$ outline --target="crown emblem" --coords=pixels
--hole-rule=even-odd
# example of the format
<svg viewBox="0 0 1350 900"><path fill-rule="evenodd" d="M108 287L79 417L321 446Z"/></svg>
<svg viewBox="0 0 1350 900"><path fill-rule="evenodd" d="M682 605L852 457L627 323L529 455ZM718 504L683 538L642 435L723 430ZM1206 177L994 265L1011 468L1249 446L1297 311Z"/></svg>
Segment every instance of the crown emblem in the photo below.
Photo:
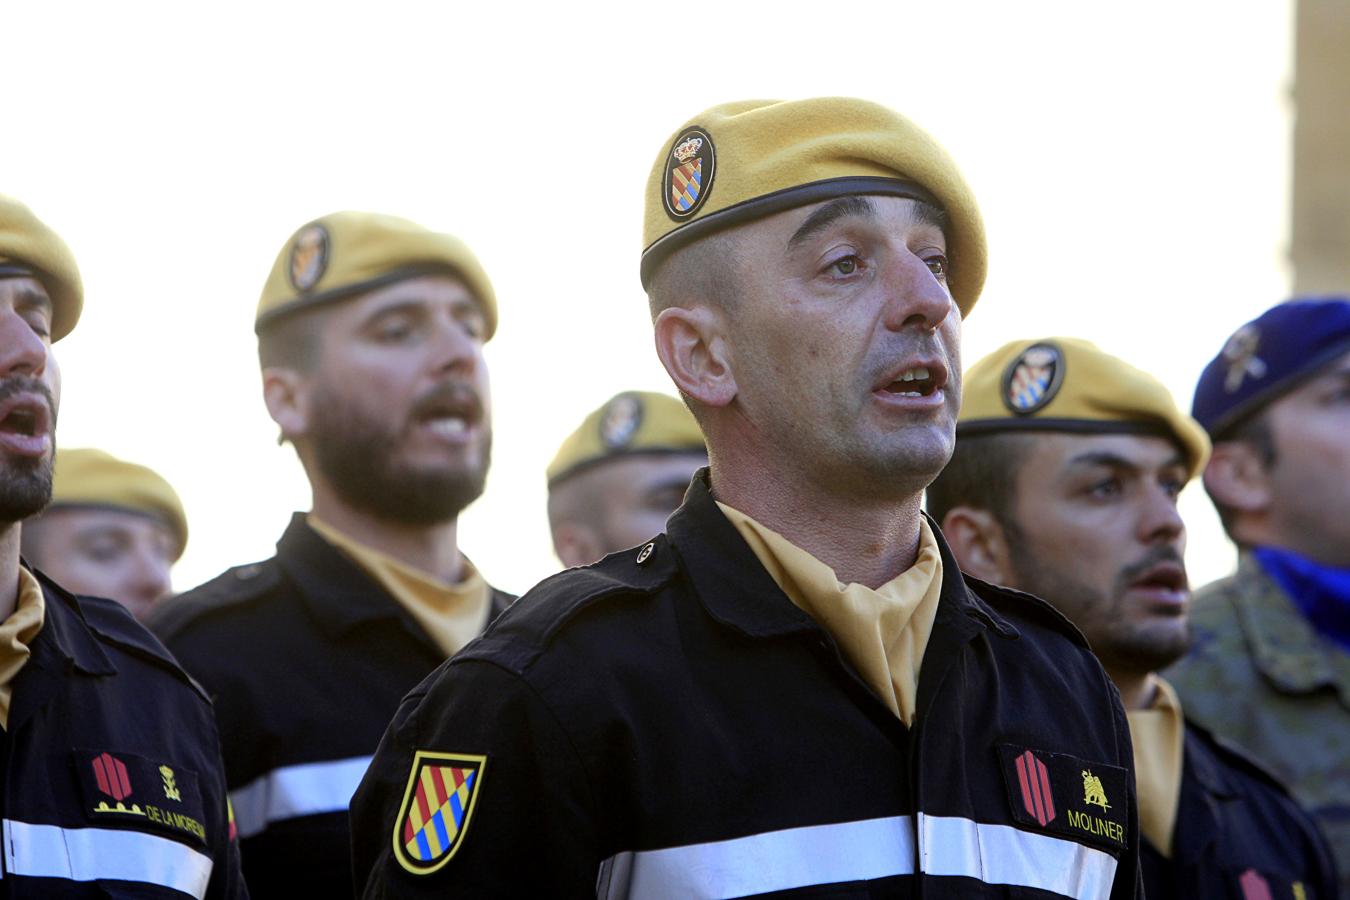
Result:
<svg viewBox="0 0 1350 900"><path fill-rule="evenodd" d="M703 144L702 138L692 137L676 146L673 152L676 159L681 163L687 163L697 155Z"/></svg>

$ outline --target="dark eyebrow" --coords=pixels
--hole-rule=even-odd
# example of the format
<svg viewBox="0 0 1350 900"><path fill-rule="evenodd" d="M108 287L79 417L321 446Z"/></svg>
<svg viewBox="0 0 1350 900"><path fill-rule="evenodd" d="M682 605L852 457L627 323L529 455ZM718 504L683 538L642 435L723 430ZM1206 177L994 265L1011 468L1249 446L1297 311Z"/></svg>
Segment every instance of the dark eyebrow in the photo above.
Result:
<svg viewBox="0 0 1350 900"><path fill-rule="evenodd" d="M1100 466L1124 471L1137 472L1141 468L1138 464L1115 453L1096 451L1081 454L1070 458L1067 463L1068 467L1091 466ZM1185 466L1184 454L1177 452L1159 467Z"/></svg>
<svg viewBox="0 0 1350 900"><path fill-rule="evenodd" d="M842 218L853 216L868 218L875 218L875 208L870 200L863 196L846 196L830 202L822 206L810 215L789 239L788 250L795 249L798 245Z"/></svg>

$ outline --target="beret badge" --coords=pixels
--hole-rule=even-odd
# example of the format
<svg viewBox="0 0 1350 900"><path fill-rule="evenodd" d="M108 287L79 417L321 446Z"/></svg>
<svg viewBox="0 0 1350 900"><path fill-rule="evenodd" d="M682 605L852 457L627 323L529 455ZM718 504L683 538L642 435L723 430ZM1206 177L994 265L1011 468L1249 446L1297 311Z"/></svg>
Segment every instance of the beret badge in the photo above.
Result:
<svg viewBox="0 0 1350 900"><path fill-rule="evenodd" d="M692 216L703 204L711 190L715 169L715 154L712 142L706 133L699 129L692 129L682 133L675 143L667 160L662 198L667 214L678 221Z"/></svg>
<svg viewBox="0 0 1350 900"><path fill-rule="evenodd" d="M1058 392L1063 381L1065 370L1063 353L1057 345L1046 343L1039 343L1027 348L1012 361L1004 375L1002 397L1005 406L1016 415L1031 415L1051 402Z"/></svg>
<svg viewBox="0 0 1350 900"><path fill-rule="evenodd" d="M1239 329L1229 340L1222 351L1222 355L1227 367L1224 383L1225 390L1230 394L1240 390L1245 379L1249 376L1255 379L1263 378L1267 370L1266 363L1255 355L1261 340L1259 330L1251 323Z"/></svg>
<svg viewBox="0 0 1350 900"><path fill-rule="evenodd" d="M322 277L327 268L329 253L329 238L327 230L320 224L314 223L303 228L296 236L291 249L288 272L292 286L301 293L311 290Z"/></svg>
<svg viewBox="0 0 1350 900"><path fill-rule="evenodd" d="M641 424L643 410L641 400L632 394L625 393L614 398L602 415L599 422L600 437L605 446L613 451L627 446L636 434Z"/></svg>

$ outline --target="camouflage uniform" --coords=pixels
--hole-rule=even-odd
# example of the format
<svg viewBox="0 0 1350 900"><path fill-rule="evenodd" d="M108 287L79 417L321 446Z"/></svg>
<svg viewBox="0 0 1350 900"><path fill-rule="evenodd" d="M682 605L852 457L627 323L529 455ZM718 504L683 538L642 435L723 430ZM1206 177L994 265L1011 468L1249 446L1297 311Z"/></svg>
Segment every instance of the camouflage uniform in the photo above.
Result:
<svg viewBox="0 0 1350 900"><path fill-rule="evenodd" d="M1343 896L1350 897L1350 655L1320 637L1253 557L1244 554L1236 573L1196 592L1191 619L1196 640L1190 654L1165 674L1180 694L1188 717L1253 754L1284 782L1313 815L1333 847Z"/></svg>

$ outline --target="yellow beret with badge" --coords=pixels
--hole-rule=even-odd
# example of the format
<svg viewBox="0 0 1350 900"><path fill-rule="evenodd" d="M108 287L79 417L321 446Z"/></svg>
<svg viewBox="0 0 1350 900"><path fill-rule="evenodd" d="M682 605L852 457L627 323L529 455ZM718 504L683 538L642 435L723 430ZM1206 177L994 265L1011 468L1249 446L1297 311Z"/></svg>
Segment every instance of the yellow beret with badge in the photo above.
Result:
<svg viewBox="0 0 1350 900"><path fill-rule="evenodd" d="M20 202L0 194L0 278L32 276L44 286L53 304L51 339L54 343L71 332L80 317L83 303L82 281L74 256L64 241Z"/></svg>
<svg viewBox="0 0 1350 900"><path fill-rule="evenodd" d="M578 429L566 438L545 472L550 489L564 480L599 463L618 457L640 454L691 452L706 452L704 439L695 419L680 400L662 393L629 391L618 394L587 416Z"/></svg>
<svg viewBox="0 0 1350 900"><path fill-rule="evenodd" d="M950 156L932 137L900 114L877 104L853 98L820 98L798 101L742 101L714 107L692 118L672 135L653 166L646 188L642 285L648 287L658 267L673 252L709 234L790 209L851 195L888 195L920 200L945 212L950 269L948 284L964 317L979 297L986 275L987 255L983 222L973 194Z"/></svg>
<svg viewBox="0 0 1350 900"><path fill-rule="evenodd" d="M1191 477L1201 472L1210 453L1210 440L1198 422L1180 409L1166 387L1154 377L1078 338L1055 337L1011 342L975 363L964 375L962 405L957 428L957 437L1011 430L1154 434L1174 438L1186 453Z"/></svg>
<svg viewBox="0 0 1350 900"><path fill-rule="evenodd" d="M178 495L165 479L147 467L121 460L101 450L80 448L76 449L59 449L55 455L52 500L49 509L80 507L113 509L145 515L159 520L169 527L178 540L174 560L181 556L187 544L188 528L185 511Z"/></svg>
<svg viewBox="0 0 1350 900"><path fill-rule="evenodd" d="M298 229L281 249L264 286L255 317L255 331L261 333L268 325L288 314L343 299L413 277L447 272L459 278L481 304L487 327L485 339L490 339L498 325L495 293L484 269L465 243L452 235L435 232L400 217L365 212L343 211L324 216Z"/></svg>

